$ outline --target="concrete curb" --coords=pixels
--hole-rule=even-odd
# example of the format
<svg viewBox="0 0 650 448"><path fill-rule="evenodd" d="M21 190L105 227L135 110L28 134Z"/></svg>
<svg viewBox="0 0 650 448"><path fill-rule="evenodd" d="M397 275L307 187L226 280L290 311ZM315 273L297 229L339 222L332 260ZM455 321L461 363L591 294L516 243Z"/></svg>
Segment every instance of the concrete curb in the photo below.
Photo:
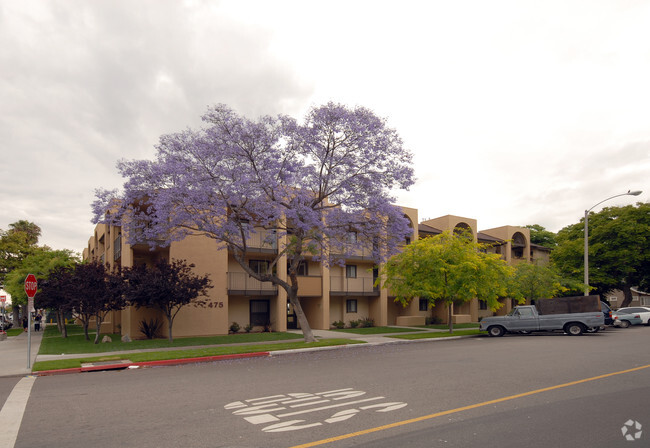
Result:
<svg viewBox="0 0 650 448"><path fill-rule="evenodd" d="M36 376L49 376L62 374L92 372L111 370L122 370L135 367L145 367L168 366L210 362L234 359L261 357L266 357L270 356L270 352L256 352L252 353L223 355L219 355L193 358L184 358L165 360L136 362L124 363L106 364L74 368L39 371L31 373Z"/></svg>

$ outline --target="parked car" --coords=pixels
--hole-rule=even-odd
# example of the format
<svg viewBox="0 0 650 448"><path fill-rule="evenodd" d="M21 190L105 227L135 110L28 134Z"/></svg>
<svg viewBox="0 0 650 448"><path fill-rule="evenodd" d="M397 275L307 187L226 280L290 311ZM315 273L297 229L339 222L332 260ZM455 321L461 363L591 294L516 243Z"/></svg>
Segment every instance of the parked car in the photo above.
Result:
<svg viewBox="0 0 650 448"><path fill-rule="evenodd" d="M605 325L613 325L614 321L612 317L612 311L608 304L602 301L600 302L601 308L601 309L604 315Z"/></svg>
<svg viewBox="0 0 650 448"><path fill-rule="evenodd" d="M644 325L650 325L650 307L642 307L628 307L620 308L617 312L622 312L638 314L642 320Z"/></svg>
<svg viewBox="0 0 650 448"><path fill-rule="evenodd" d="M633 313L620 312L620 309L612 313L614 321L614 326L623 328L627 328L633 325L642 325L643 322L639 314Z"/></svg>
<svg viewBox="0 0 650 448"><path fill-rule="evenodd" d="M9 319L7 319L0 315L0 331L4 331L12 327L13 324L12 323Z"/></svg>

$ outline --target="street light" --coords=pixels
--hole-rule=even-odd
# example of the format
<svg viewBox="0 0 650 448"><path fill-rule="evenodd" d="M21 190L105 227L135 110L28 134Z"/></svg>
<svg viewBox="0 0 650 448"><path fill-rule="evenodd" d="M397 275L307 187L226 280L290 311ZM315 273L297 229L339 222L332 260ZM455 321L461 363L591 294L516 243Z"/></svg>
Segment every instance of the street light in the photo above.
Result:
<svg viewBox="0 0 650 448"><path fill-rule="evenodd" d="M589 276L588 253L588 216L590 211L597 206L607 201L617 197L628 195L637 196L643 192L639 190L635 191L628 191L628 192L610 197L601 201L585 211L584 228L584 294L585 296L589 295Z"/></svg>

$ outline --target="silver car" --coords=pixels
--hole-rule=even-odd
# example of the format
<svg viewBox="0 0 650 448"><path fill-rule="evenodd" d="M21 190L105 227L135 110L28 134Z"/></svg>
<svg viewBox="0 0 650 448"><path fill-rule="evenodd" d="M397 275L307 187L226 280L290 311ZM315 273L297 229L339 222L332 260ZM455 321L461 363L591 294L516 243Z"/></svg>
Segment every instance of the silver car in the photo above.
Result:
<svg viewBox="0 0 650 448"><path fill-rule="evenodd" d="M627 328L633 325L642 325L643 322L639 314L635 313L628 313L624 311L618 310L613 312L612 311L613 324L614 326L623 328Z"/></svg>
<svg viewBox="0 0 650 448"><path fill-rule="evenodd" d="M629 307L621 308L617 311L621 312L638 314L642 320L644 325L650 325L650 307L636 306L638 307Z"/></svg>

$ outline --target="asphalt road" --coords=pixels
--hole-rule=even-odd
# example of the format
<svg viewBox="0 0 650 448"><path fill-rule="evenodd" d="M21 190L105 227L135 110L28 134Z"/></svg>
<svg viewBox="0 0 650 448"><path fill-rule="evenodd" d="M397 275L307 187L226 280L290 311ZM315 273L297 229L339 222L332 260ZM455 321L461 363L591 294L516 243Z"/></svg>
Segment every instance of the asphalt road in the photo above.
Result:
<svg viewBox="0 0 650 448"><path fill-rule="evenodd" d="M78 446L109 447L292 447L297 446L362 447L539 447L580 445L594 447L647 446L650 439L650 370L649 327L636 327L574 337L557 334L541 334L413 343L370 347L350 347L333 350L185 366L41 377L35 380L15 446L20 448ZM626 434L640 437L628 442L620 430L628 420L644 425L640 435L633 422ZM0 400L4 400L16 378L0 378Z"/></svg>

